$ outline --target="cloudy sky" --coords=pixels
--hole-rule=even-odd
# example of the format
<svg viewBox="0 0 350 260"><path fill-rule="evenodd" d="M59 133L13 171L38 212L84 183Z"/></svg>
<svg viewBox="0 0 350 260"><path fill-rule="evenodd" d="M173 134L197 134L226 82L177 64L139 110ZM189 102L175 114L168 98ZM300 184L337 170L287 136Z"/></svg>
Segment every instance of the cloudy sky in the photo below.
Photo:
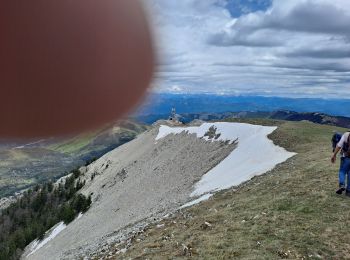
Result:
<svg viewBox="0 0 350 260"><path fill-rule="evenodd" d="M255 95L302 97L341 97L350 98L350 0L145 0L150 10L154 26L159 63L154 87L154 91L182 93L210 93L244 95Z"/></svg>

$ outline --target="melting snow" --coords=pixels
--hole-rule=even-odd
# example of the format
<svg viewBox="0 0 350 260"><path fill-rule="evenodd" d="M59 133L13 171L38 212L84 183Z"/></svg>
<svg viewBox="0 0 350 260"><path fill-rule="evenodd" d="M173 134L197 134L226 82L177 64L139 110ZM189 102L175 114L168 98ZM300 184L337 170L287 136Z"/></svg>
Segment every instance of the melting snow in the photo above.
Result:
<svg viewBox="0 0 350 260"><path fill-rule="evenodd" d="M192 206L193 205L197 204L203 201L207 200L214 195L209 193L207 194L205 194L196 199L189 202L181 206L180 209L181 209Z"/></svg>
<svg viewBox="0 0 350 260"><path fill-rule="evenodd" d="M65 222L60 222L52 231L49 236L44 239L41 241L35 240L32 245L30 254L28 256L32 254L42 247L55 237L62 231L66 228L66 225L63 223Z"/></svg>
<svg viewBox="0 0 350 260"><path fill-rule="evenodd" d="M223 141L230 140L231 142L238 141L238 145L222 162L205 174L195 186L191 196L199 196L207 193L221 190L236 186L250 179L255 176L260 175L272 169L278 164L283 162L296 154L286 151L285 149L275 145L266 137L278 128L272 127L239 123L218 122L216 123L205 123L197 127L176 127L160 126L156 140L163 138L170 134L178 134L184 131L190 134L196 134L198 138L204 138L208 141L208 137L203 136L213 124L217 129L216 133L220 133L220 136L214 141ZM197 201L197 203L205 199Z"/></svg>
<svg viewBox="0 0 350 260"><path fill-rule="evenodd" d="M47 233L51 233L47 237L40 241L37 238L35 241L34 240L30 250L31 251L29 255L28 253L28 256L32 254L38 250L46 244L51 240L53 239L68 226L62 221L61 223L60 221L52 231L48 231ZM79 214L75 220L76 220L82 217L82 215L84 214L80 213Z"/></svg>

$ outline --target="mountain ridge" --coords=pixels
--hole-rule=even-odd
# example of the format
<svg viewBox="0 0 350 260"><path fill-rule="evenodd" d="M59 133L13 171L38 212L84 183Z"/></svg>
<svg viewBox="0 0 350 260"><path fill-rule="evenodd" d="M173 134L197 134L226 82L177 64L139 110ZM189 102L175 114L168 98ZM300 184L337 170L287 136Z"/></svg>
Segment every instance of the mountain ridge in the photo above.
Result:
<svg viewBox="0 0 350 260"><path fill-rule="evenodd" d="M166 114L170 112L172 108L176 108L179 114L188 113L215 113L247 111L265 111L270 112L280 110L286 110L300 112L316 112L338 116L348 116L350 112L347 108L350 107L350 99L333 99L311 98L291 98L281 97L226 95L204 94L187 94L153 93L148 96L142 105L135 112L136 116L159 114Z"/></svg>
<svg viewBox="0 0 350 260"><path fill-rule="evenodd" d="M333 165L328 161L331 151L329 136L334 129L341 132L345 129L303 121L299 122L265 119L230 119L226 121L241 122L263 125L278 125L277 130L268 137L275 143L298 154L262 176L257 177L239 186L218 193L206 201L179 211L133 234L129 240L121 241L97 252L92 259L174 259L181 258L204 259L343 259L350 255L348 241L350 237L348 227L350 223L348 198L334 194L337 187L337 165Z"/></svg>
<svg viewBox="0 0 350 260"><path fill-rule="evenodd" d="M301 121L306 120L315 123L335 126L339 127L350 128L350 118L343 116L334 116L323 113L315 112L299 112L287 110L278 110L270 112L264 111L241 111L237 112L199 113L183 113L179 114L179 119L184 123L188 123L192 121L197 119L205 121L218 120L222 120L230 118L242 118L240 119L258 118L273 119L291 121ZM140 115L136 117L138 121L144 122L150 124L160 119L166 119L170 116L167 114L152 114L148 115Z"/></svg>
<svg viewBox="0 0 350 260"><path fill-rule="evenodd" d="M229 187L263 173L280 162L294 155L273 144L266 136L277 128L248 124L219 122L215 123L203 123L197 122L187 127L172 121L161 121L132 141L119 147L105 155L82 170L85 185L81 192L86 196L92 195L92 203L90 209L78 220L70 224L52 240L32 254L29 247L24 255L29 259L46 259L50 257L60 259L93 258L96 252L109 245L125 239L141 230L150 223L163 218L167 214L172 213L195 199L202 200L202 192L207 199L208 193ZM254 140L265 153L253 168L247 167L251 161L251 155L256 152L255 148L246 144ZM236 163L241 160L242 165L235 173L236 179L232 179L232 175L226 172L227 166ZM204 183L209 182L205 177L223 180L216 183L210 182L209 186ZM264 161L270 154L274 159L269 162ZM193 192L195 184L199 186L198 194ZM89 227L89 233L85 232L85 227ZM171 127L164 125L168 123Z"/></svg>

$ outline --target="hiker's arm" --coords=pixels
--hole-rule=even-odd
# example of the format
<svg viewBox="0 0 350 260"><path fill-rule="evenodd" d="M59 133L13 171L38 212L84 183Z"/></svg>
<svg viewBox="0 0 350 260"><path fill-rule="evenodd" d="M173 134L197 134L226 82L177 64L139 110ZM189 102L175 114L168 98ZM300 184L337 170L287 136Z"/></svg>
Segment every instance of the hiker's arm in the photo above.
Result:
<svg viewBox="0 0 350 260"><path fill-rule="evenodd" d="M342 148L337 145L335 149L332 157L331 160L332 163L335 163L336 159L336 157L338 153L341 149Z"/></svg>
<svg viewBox="0 0 350 260"><path fill-rule="evenodd" d="M339 151L341 150L344 145L344 143L347 138L346 134L343 134L342 138L340 140L336 146L336 148L335 149L332 157L331 160L332 163L335 163L336 159L336 157Z"/></svg>

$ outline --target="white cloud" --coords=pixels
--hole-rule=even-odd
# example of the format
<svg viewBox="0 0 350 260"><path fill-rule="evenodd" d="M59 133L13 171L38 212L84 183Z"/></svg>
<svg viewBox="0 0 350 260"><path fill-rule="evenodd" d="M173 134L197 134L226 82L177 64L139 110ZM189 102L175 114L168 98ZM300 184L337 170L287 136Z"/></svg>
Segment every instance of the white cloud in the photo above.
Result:
<svg viewBox="0 0 350 260"><path fill-rule="evenodd" d="M241 94L256 94L286 96L314 96L345 97L350 94L350 25L350 2L346 0L274 0L272 6L265 11L248 12L236 18L231 17L225 0L184 0L178 1L146 0L152 13L158 48L159 65L156 83L158 88L164 91L174 91L171 87L182 86L175 92L207 92Z"/></svg>

